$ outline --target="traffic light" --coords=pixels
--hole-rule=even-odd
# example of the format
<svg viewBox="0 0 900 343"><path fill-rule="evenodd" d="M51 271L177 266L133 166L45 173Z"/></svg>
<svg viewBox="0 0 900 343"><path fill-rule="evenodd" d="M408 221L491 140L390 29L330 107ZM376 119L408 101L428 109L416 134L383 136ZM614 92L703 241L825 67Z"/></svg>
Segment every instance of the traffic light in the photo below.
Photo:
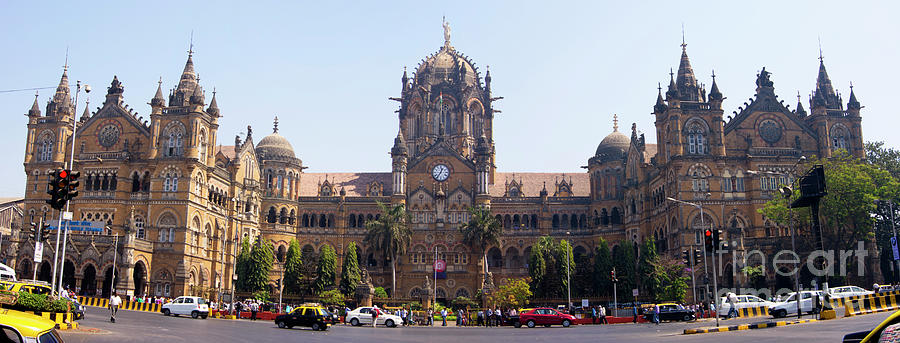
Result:
<svg viewBox="0 0 900 343"><path fill-rule="evenodd" d="M682 259L684 264L689 264L690 260L690 252L687 250L683 250L682 253Z"/></svg>
<svg viewBox="0 0 900 343"><path fill-rule="evenodd" d="M714 237L713 239L716 249L728 249L729 245L728 246L727 240L723 240L726 238L722 229L718 229L714 231Z"/></svg>
<svg viewBox="0 0 900 343"><path fill-rule="evenodd" d="M30 231L28 231L35 241L39 240L40 239L37 228L37 224L36 224L32 222Z"/></svg>
<svg viewBox="0 0 900 343"><path fill-rule="evenodd" d="M41 241L45 241L49 240L50 234L50 225L48 224L43 224L43 226L40 231L40 235Z"/></svg>
<svg viewBox="0 0 900 343"><path fill-rule="evenodd" d="M694 249L693 254L695 263L701 259L702 255L702 251L699 249Z"/></svg>
<svg viewBox="0 0 900 343"><path fill-rule="evenodd" d="M78 196L78 191L77 189L80 184L78 180L80 176L80 172L76 171L72 171L68 173L67 181L68 179L67 192L67 199L65 200L70 200Z"/></svg>
<svg viewBox="0 0 900 343"><path fill-rule="evenodd" d="M707 228L704 232L704 242L706 249L707 252L713 252L713 246L714 248L713 239L713 230Z"/></svg>
<svg viewBox="0 0 900 343"><path fill-rule="evenodd" d="M69 170L57 169L51 177L49 184L49 189L47 193L51 195L51 199L46 201L53 209L60 210L64 207L68 196L69 174Z"/></svg>
<svg viewBox="0 0 900 343"><path fill-rule="evenodd" d="M613 282L617 282L617 279L615 269L614 269L610 271L611 281Z"/></svg>
<svg viewBox="0 0 900 343"><path fill-rule="evenodd" d="M276 287L277 289L281 289L281 281L283 280L279 279L276 279Z"/></svg>

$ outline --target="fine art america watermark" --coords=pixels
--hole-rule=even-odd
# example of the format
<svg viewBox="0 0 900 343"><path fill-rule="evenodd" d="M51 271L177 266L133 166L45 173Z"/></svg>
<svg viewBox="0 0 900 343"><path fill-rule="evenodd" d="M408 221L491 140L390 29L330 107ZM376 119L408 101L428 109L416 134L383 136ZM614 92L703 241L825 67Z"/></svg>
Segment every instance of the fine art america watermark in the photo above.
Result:
<svg viewBox="0 0 900 343"><path fill-rule="evenodd" d="M781 250L770 256L760 250L751 250L741 256L733 253L731 257L732 275L737 276L741 271L735 266L758 266L762 268L761 275L768 275L768 268L773 268L776 275L790 278L792 287L779 289L773 293L771 289L765 288L758 289L752 288L742 288L738 289L720 288L718 292L719 298L730 292L741 294L750 294L757 295L765 299L770 298L774 295L786 294L794 291L795 279L804 267L813 277L826 279L835 276L848 276L848 267L855 257L856 270L855 274L850 271L850 275L865 276L865 258L869 256L864 242L858 241L856 249L849 250L815 250L809 253L804 259L793 250ZM717 270L721 272L726 250L717 250ZM819 287L810 287L806 289L814 289Z"/></svg>

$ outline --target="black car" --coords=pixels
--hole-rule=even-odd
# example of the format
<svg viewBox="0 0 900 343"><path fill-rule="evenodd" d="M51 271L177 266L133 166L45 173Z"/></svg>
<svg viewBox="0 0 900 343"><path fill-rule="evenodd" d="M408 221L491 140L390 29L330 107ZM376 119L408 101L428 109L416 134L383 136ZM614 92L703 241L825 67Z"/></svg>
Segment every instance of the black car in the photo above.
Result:
<svg viewBox="0 0 900 343"><path fill-rule="evenodd" d="M695 313L693 310L687 309L678 304L670 303L658 305L660 310L659 317L660 321L690 321L695 319ZM653 308L648 308L644 310L644 318L651 322L653 318Z"/></svg>
<svg viewBox="0 0 900 343"><path fill-rule="evenodd" d="M320 307L308 307L304 306L295 309L289 313L277 316L275 320L276 325L280 328L292 328L295 326L300 326L309 327L316 331L322 331L327 330L328 326L335 324L334 315Z"/></svg>

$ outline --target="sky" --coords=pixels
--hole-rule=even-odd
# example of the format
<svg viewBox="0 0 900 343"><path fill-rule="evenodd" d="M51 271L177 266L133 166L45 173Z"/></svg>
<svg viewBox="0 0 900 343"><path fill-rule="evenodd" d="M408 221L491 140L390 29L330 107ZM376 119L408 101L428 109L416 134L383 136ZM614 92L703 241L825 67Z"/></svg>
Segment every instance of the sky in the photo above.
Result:
<svg viewBox="0 0 900 343"><path fill-rule="evenodd" d="M678 67L683 37L697 78L709 87L714 69L720 90L726 97L723 107L727 116L754 95L756 73L763 67L772 73L776 94L794 109L799 91L808 110L808 96L815 86L820 48L834 87L848 99L851 81L862 106L863 139L900 147L895 97L900 76L900 47L898 43L900 2L838 1L580 1L289 1L106 1L102 2L4 1L0 3L0 44L6 52L0 55L0 145L5 146L0 171L0 196L23 196L25 176L23 164L27 117L35 92L9 90L57 86L68 51L69 80L90 84L95 92L79 96L79 117L86 99L95 111L114 75L125 85L124 101L147 119L159 78L166 93L177 84L193 37L194 62L207 96L215 89L221 113L218 142L228 146L252 124L256 142L271 131L273 116L279 116L279 133L288 138L309 172L390 171L389 149L398 130L397 103L387 98L400 96L400 80L404 66L411 69L443 44L442 15L452 26L451 45L472 58L482 73L490 65L493 95L505 97L495 103L494 136L499 172L581 172L599 143L612 129L612 114L618 114L620 130L628 134L632 122L655 143L652 111L659 83L668 84L669 70ZM52 94L53 88L38 93L42 112Z"/></svg>

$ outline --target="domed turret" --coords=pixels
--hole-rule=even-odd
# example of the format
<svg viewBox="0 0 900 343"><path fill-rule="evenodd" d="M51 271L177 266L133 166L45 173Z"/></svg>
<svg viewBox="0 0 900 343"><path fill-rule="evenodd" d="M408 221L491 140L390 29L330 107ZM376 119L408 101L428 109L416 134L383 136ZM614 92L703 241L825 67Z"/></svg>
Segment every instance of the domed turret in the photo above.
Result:
<svg viewBox="0 0 900 343"><path fill-rule="evenodd" d="M614 116L614 131L605 137L598 146L594 157L604 161L608 160L621 159L624 155L631 144L629 137L619 132L618 131L618 121L617 116Z"/></svg>
<svg viewBox="0 0 900 343"><path fill-rule="evenodd" d="M274 124L273 133L263 138L256 147L256 151L260 156L261 160L286 159L296 159L295 153L293 148L289 141L285 137L278 134L278 122L276 117Z"/></svg>

